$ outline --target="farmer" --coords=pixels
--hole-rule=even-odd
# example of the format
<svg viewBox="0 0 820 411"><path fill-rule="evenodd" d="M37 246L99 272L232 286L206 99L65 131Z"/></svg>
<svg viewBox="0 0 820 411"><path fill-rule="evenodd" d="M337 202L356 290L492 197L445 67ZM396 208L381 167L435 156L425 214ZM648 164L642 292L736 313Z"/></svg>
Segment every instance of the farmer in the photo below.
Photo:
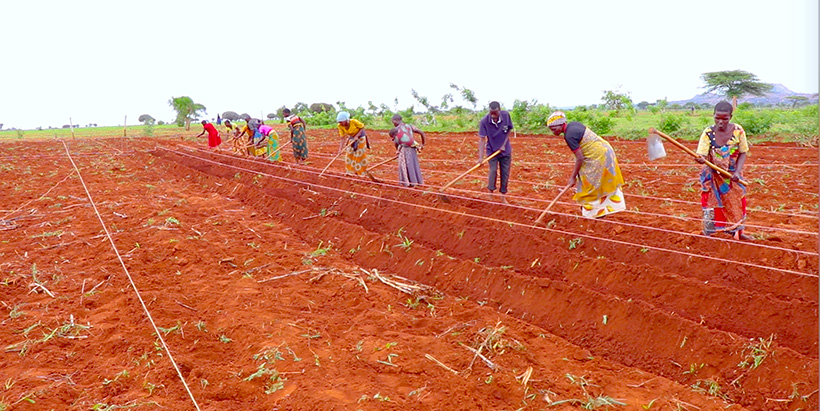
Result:
<svg viewBox="0 0 820 411"><path fill-rule="evenodd" d="M285 120L287 121L290 132L293 152L297 164L303 164L308 157L308 149L306 131L306 125L305 121L295 114L291 114L291 112L288 108L284 108L282 112Z"/></svg>
<svg viewBox="0 0 820 411"><path fill-rule="evenodd" d="M479 138L478 155L479 163L483 162L486 157L499 150L501 151L497 156L489 160L488 189L492 197L496 187L497 174L500 167L500 184L501 202L507 203L506 196L511 164L511 146L509 140L509 134L513 129L513 124L509 113L500 109L500 105L496 100L489 104L489 113L480 120L479 127Z"/></svg>
<svg viewBox="0 0 820 411"><path fill-rule="evenodd" d="M355 119L351 119L348 112L343 111L338 113L337 118L338 128L340 136L340 141L339 152L341 153L343 149L346 150L345 164L346 168L346 174L353 174L359 176L364 176L366 171L367 163L367 156L366 149L369 149L369 143L366 136L363 123Z"/></svg>
<svg viewBox="0 0 820 411"><path fill-rule="evenodd" d="M621 187L624 182L614 150L609 143L580 122L573 122L567 123L566 115L559 110L550 114L548 118L547 125L556 136L563 134L565 142L575 155L575 164L566 188L576 186L576 192L572 198L581 205L583 217L596 218L625 210L625 203Z"/></svg>
<svg viewBox="0 0 820 411"><path fill-rule="evenodd" d="M703 212L703 234L710 236L719 230L731 235L738 240L750 240L743 232L747 206L745 186L739 182L742 178L742 171L749 149L745 131L741 126L730 122L733 112L732 104L726 101L721 101L714 106L714 125L707 127L701 135L696 152L699 156L695 161L704 165L707 160L732 174L732 178L726 178L705 164L700 174L701 190L701 204Z"/></svg>
<svg viewBox="0 0 820 411"><path fill-rule="evenodd" d="M207 131L208 135L208 144L209 148L218 148L222 141L220 137L219 132L213 125L206 120L202 120L201 123L203 126L203 131L195 137L202 137Z"/></svg>
<svg viewBox="0 0 820 411"><path fill-rule="evenodd" d="M258 129L261 121L253 118L247 118L245 126L243 126L237 138L238 139L245 135L249 136L246 145L248 154L255 156L259 154L255 153L259 147L260 148L264 138Z"/></svg>
<svg viewBox="0 0 820 411"><path fill-rule="evenodd" d="M271 161L280 161L280 155L278 151L278 133L270 126L263 124L261 124L258 128L259 133L263 136L263 140L259 142L262 148L257 147L257 156L260 151L267 154L267 159ZM264 151L264 139L267 139L267 147Z"/></svg>
<svg viewBox="0 0 820 411"><path fill-rule="evenodd" d="M230 137L232 145L233 152L238 153L242 152L242 144L239 138L240 131L239 127L233 124L229 119L225 119L223 123L225 127L226 135Z"/></svg>
<svg viewBox="0 0 820 411"><path fill-rule="evenodd" d="M390 134L397 149L398 161L398 171L399 181L402 185L411 187L423 184L423 180L418 159L418 154L426 143L425 134L421 130L414 126L404 123L401 115L395 114L391 120L395 128L391 130ZM421 145L414 140L414 133L421 135Z"/></svg>

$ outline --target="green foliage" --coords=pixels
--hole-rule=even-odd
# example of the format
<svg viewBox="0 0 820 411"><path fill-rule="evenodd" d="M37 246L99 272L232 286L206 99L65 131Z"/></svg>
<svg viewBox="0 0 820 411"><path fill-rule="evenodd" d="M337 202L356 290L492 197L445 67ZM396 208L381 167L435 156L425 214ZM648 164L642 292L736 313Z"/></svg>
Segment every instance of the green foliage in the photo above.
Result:
<svg viewBox="0 0 820 411"><path fill-rule="evenodd" d="M143 123L143 135L147 137L153 136L155 120L153 117L147 114L142 114L137 120Z"/></svg>
<svg viewBox="0 0 820 411"><path fill-rule="evenodd" d="M468 102L472 104L474 110L475 110L478 102L477 98L475 94L472 90L468 89L465 87L461 87L455 84L451 83L449 87L457 91L458 91L463 100Z"/></svg>
<svg viewBox="0 0 820 411"><path fill-rule="evenodd" d="M548 105L539 104L535 99L529 101L516 99L510 113L514 126L520 130L529 132L536 131L543 131L547 120L553 109Z"/></svg>
<svg viewBox="0 0 820 411"><path fill-rule="evenodd" d="M672 114L665 114L661 116L661 120L658 126L659 129L665 133L670 134L678 132L683 127L685 120L683 116Z"/></svg>
<svg viewBox="0 0 820 411"><path fill-rule="evenodd" d="M730 71L725 71L704 73L700 76L706 85L705 87L707 92L715 92L734 99L739 98L747 94L761 96L772 89L773 85L765 83L759 81L756 75L742 70L734 70Z"/></svg>
<svg viewBox="0 0 820 411"><path fill-rule="evenodd" d="M589 128L598 135L605 135L611 133L613 126L613 121L611 117L604 115L602 115L594 110L590 110L583 106L580 106L575 109L566 113L568 121L579 121Z"/></svg>
<svg viewBox="0 0 820 411"><path fill-rule="evenodd" d="M733 116L733 122L741 125L745 130L747 134L752 134L757 135L767 133L773 125L773 116L768 112L757 110L744 110L738 109Z"/></svg>
<svg viewBox="0 0 820 411"><path fill-rule="evenodd" d="M196 103L188 96L183 96L179 97L172 97L168 103L177 113L175 124L179 127L185 126L186 130L190 130L190 122L197 119L202 115L206 109L204 105Z"/></svg>
<svg viewBox="0 0 820 411"><path fill-rule="evenodd" d="M601 100L609 110L614 110L618 113L623 111L630 112L635 112L632 100L627 93L623 93L618 90L605 90Z"/></svg>

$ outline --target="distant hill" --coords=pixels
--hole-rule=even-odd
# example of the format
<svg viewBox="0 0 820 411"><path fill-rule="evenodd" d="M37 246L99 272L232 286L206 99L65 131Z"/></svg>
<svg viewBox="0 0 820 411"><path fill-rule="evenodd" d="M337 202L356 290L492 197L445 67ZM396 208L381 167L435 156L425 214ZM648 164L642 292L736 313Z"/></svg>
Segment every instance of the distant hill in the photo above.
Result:
<svg viewBox="0 0 820 411"><path fill-rule="evenodd" d="M791 105L792 101L786 98L792 96L803 96L808 98L810 102L818 103L818 94L806 93L797 93L790 90L782 84L774 84L772 90L764 96L748 96L738 99L738 103L747 102L756 105L777 105L782 104L787 105ZM669 104L676 104L684 105L689 102L700 104L715 104L724 99L732 101L724 96L713 93L704 93L695 96L688 100L670 101Z"/></svg>

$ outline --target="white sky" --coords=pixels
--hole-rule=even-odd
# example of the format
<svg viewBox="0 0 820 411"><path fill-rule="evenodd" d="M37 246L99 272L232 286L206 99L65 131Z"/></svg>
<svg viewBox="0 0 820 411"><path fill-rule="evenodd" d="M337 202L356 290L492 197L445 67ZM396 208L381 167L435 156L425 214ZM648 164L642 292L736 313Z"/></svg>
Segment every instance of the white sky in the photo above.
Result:
<svg viewBox="0 0 820 411"><path fill-rule="evenodd" d="M175 116L167 101L173 96L187 95L207 107L209 118L227 110L266 115L284 104L345 101L348 106L399 102L400 110L412 104L411 88L438 104L451 82L474 90L482 106L495 99L510 108L515 99L534 100L556 106L599 104L604 90L617 89L629 93L635 102L688 99L702 92L701 73L737 69L755 73L762 82L779 83L798 93L818 93L818 0L689 0L685 1L627 0L548 1L544 0L467 1L291 0L162 1L4 0L0 35L0 121L6 128L60 127L71 117L75 124L121 125L125 114L132 125L142 113L167 121Z"/></svg>

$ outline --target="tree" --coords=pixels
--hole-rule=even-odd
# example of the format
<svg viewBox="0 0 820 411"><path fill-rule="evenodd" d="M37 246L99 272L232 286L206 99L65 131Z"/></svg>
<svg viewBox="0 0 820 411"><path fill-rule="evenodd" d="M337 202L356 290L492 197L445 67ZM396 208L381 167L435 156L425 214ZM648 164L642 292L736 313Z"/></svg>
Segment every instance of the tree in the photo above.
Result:
<svg viewBox="0 0 820 411"><path fill-rule="evenodd" d="M153 124L155 121L155 119L151 116L147 114L142 114L144 115L139 116L138 121L143 123L144 124L149 124L147 123Z"/></svg>
<svg viewBox="0 0 820 411"><path fill-rule="evenodd" d="M221 117L226 120L235 121L240 119L240 117L236 112L232 111L227 111L223 113L222 113Z"/></svg>
<svg viewBox="0 0 820 411"><path fill-rule="evenodd" d="M802 105L806 103L808 101L808 97L796 95L794 96L790 96L786 97L786 99L791 101L792 103L791 107L794 108L798 105Z"/></svg>
<svg viewBox="0 0 820 411"><path fill-rule="evenodd" d="M206 109L204 105L196 103L188 96L183 96L179 97L172 97L169 101L169 105L178 113L175 122L179 128L180 127L185 126L186 130L190 130L190 122L197 119L201 115L203 114Z"/></svg>
<svg viewBox="0 0 820 411"><path fill-rule="evenodd" d="M420 96L414 89L411 89L411 94L421 105L425 107L427 111L425 116L429 124L437 124L436 115L439 111L439 107L430 104L428 98L424 96Z"/></svg>
<svg viewBox="0 0 820 411"><path fill-rule="evenodd" d="M452 83L451 83L449 87L459 92L462 98L466 101L470 102L473 107L474 112L478 101L475 93L471 90L464 87L460 87Z"/></svg>
<svg viewBox="0 0 820 411"><path fill-rule="evenodd" d="M627 93L623 93L618 90L605 90L601 99L605 104L608 109L617 111L619 113L624 110L629 111L634 111L632 100Z"/></svg>
<svg viewBox="0 0 820 411"><path fill-rule="evenodd" d="M700 78L706 83L705 87L708 92L715 92L732 98L733 107L736 108L738 98L748 94L758 96L762 96L772 89L773 85L759 81L756 75L742 70L735 70L731 71L726 71L703 73Z"/></svg>
<svg viewBox="0 0 820 411"><path fill-rule="evenodd" d="M646 101L641 101L636 106L638 109L642 110L646 110L649 105L650 104Z"/></svg>
<svg viewBox="0 0 820 411"><path fill-rule="evenodd" d="M310 111L314 113L329 112L333 111L334 110L334 106L330 104L326 103L314 103L309 106Z"/></svg>
<svg viewBox="0 0 820 411"><path fill-rule="evenodd" d="M662 99L656 100L655 106L663 113L668 106L668 103L667 98Z"/></svg>
<svg viewBox="0 0 820 411"><path fill-rule="evenodd" d="M276 113L268 113L266 117L271 120L272 120L278 117Z"/></svg>

